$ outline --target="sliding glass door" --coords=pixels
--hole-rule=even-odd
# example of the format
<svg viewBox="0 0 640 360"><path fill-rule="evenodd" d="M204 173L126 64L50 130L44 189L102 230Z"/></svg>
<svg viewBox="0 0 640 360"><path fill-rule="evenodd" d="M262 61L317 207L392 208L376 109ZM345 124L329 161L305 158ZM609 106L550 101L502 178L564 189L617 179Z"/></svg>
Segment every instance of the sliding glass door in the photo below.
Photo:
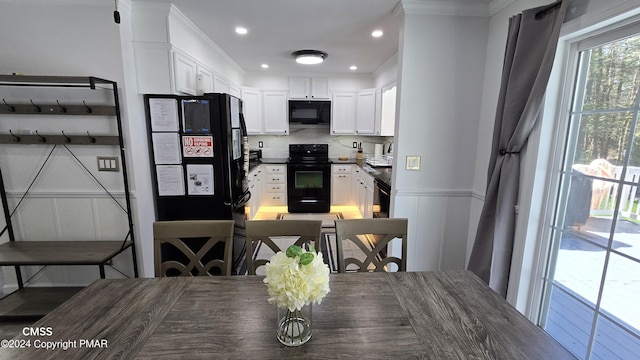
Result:
<svg viewBox="0 0 640 360"><path fill-rule="evenodd" d="M640 30L624 29L582 41L576 48L578 55L566 144L563 159L552 231L552 238L544 284L544 291L539 325L582 359L640 359L640 126L639 122L640 48Z"/></svg>

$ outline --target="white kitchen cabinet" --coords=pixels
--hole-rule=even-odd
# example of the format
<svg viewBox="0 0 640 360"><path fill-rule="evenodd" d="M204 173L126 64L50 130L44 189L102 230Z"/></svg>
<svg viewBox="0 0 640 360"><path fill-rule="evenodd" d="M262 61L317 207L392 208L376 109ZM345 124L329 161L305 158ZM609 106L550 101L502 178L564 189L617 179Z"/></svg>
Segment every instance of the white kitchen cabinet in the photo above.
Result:
<svg viewBox="0 0 640 360"><path fill-rule="evenodd" d="M201 95L205 93L209 93L213 92L214 87L213 82L214 75L212 71L205 67L201 65L196 64L196 74L197 72L196 81L196 94Z"/></svg>
<svg viewBox="0 0 640 360"><path fill-rule="evenodd" d="M250 171L248 175L248 188L251 194L249 202L249 214L247 214L249 219L254 219L261 205L261 198L263 179L263 165L259 165Z"/></svg>
<svg viewBox="0 0 640 360"><path fill-rule="evenodd" d="M293 77L289 78L289 97L292 99L316 99L320 100L329 99L330 97L328 85L328 78Z"/></svg>
<svg viewBox="0 0 640 360"><path fill-rule="evenodd" d="M352 176L351 171L352 165L332 165L332 178L331 189L332 193L331 198L331 205L351 205L351 196Z"/></svg>
<svg viewBox="0 0 640 360"><path fill-rule="evenodd" d="M376 89L360 90L357 95L355 125L355 134L360 135L372 135L376 134L376 128L375 124L376 116Z"/></svg>
<svg viewBox="0 0 640 360"><path fill-rule="evenodd" d="M367 175L368 179L365 180L364 204L364 213L362 214L363 218L373 218L373 213L374 187L374 181L371 176Z"/></svg>
<svg viewBox="0 0 640 360"><path fill-rule="evenodd" d="M332 98L331 134L334 135L355 134L355 116L356 94L355 92L334 92Z"/></svg>
<svg viewBox="0 0 640 360"><path fill-rule="evenodd" d="M363 170L357 165L353 165L352 170L352 177L350 197L350 205L358 207L359 199L358 195L360 186L360 174Z"/></svg>
<svg viewBox="0 0 640 360"><path fill-rule="evenodd" d="M261 93L259 90L250 88L241 88L241 97L243 101L243 113L248 134L262 134L263 132L261 116Z"/></svg>
<svg viewBox="0 0 640 360"><path fill-rule="evenodd" d="M230 92L230 85L228 80L221 76L217 74L215 74L213 78L213 92L220 93L225 93L229 94Z"/></svg>
<svg viewBox="0 0 640 360"><path fill-rule="evenodd" d="M274 165L262 164L265 170L263 180L262 197L261 205L272 206L283 206L287 204L287 176L286 165Z"/></svg>
<svg viewBox="0 0 640 360"><path fill-rule="evenodd" d="M179 94L194 95L201 95L205 93L211 93L215 92L222 93L230 93L230 88L228 80L222 76L216 73L205 65L199 63L190 57L178 51L173 51L173 76L175 92Z"/></svg>
<svg viewBox="0 0 640 360"><path fill-rule="evenodd" d="M373 218L373 207L374 185L374 179L359 167L354 165L352 184L352 203L357 207L360 214L363 218Z"/></svg>
<svg viewBox="0 0 640 360"><path fill-rule="evenodd" d="M394 136L396 112L396 83L394 82L381 88L381 104L378 106L380 115L380 120L379 135L384 136Z"/></svg>
<svg viewBox="0 0 640 360"><path fill-rule="evenodd" d="M195 61L179 52L173 52L173 70L175 91L180 94L195 95L197 94L196 78L197 69L197 65Z"/></svg>
<svg viewBox="0 0 640 360"><path fill-rule="evenodd" d="M264 134L275 134L286 135L289 133L288 110L288 92L284 91L262 91L262 115Z"/></svg>

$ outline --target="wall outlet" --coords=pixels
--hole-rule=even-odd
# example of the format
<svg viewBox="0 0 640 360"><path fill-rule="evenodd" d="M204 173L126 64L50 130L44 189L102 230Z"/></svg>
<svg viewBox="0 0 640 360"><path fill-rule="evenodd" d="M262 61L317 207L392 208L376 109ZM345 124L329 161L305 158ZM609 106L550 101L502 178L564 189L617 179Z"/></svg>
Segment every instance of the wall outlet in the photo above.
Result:
<svg viewBox="0 0 640 360"><path fill-rule="evenodd" d="M355 148L353 149L357 148L358 144L357 146L357 142L353 142L352 147L353 148Z"/></svg>
<svg viewBox="0 0 640 360"><path fill-rule="evenodd" d="M263 141L258 141L258 146L259 148L263 148Z"/></svg>

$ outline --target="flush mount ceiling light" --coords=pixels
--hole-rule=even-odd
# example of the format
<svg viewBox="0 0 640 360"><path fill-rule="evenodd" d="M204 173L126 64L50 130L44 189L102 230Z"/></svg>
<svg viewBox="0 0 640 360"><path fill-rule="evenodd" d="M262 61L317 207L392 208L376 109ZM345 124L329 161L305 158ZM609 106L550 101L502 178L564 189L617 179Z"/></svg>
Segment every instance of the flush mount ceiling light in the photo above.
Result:
<svg viewBox="0 0 640 360"><path fill-rule="evenodd" d="M327 58L328 54L325 52L317 50L299 50L292 53L295 58L297 63L309 65L313 64L317 64L321 63Z"/></svg>

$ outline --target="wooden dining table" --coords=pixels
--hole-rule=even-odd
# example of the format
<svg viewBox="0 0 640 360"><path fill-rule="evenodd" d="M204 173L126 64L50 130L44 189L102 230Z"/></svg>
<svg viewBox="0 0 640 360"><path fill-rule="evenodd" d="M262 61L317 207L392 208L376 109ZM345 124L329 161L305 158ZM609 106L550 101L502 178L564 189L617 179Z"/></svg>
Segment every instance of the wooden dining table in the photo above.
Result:
<svg viewBox="0 0 640 360"><path fill-rule="evenodd" d="M268 295L263 276L196 277L137 279L97 280L11 340L3 341L0 355L2 359L318 359L576 359L567 350L490 289L472 273L467 271L437 272L353 273L330 275L330 291L320 304L314 304L312 310L312 339L304 345L290 348L280 344L276 338L276 308L267 301Z"/></svg>

